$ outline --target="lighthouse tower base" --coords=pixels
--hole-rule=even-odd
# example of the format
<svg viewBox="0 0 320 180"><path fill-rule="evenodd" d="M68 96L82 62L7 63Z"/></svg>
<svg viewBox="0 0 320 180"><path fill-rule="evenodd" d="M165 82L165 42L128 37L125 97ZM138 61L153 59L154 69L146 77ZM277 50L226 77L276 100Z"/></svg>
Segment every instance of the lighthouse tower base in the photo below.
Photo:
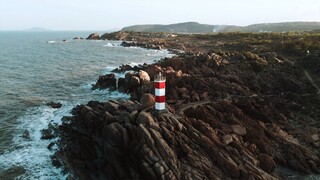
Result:
<svg viewBox="0 0 320 180"><path fill-rule="evenodd" d="M152 114L156 117L157 117L163 114L169 113L169 110L165 108L165 109L160 110L154 109L152 110Z"/></svg>

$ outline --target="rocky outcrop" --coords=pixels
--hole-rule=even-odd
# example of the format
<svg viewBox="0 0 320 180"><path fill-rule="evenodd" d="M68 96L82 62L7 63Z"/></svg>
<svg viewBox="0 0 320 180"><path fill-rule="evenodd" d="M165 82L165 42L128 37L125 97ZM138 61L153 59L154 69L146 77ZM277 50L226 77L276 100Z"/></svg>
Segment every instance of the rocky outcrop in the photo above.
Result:
<svg viewBox="0 0 320 180"><path fill-rule="evenodd" d="M153 49L160 50L164 48L164 44L163 44L160 42L156 43L156 44L153 42L139 42L135 41L129 42L125 41L123 42L122 42L121 46L125 47L129 47L133 46L136 47L140 47L149 49Z"/></svg>
<svg viewBox="0 0 320 180"><path fill-rule="evenodd" d="M114 74L107 74L105 75L99 76L99 78L96 83L96 85L95 83L92 87L93 90L100 88L98 89L104 89L109 88L111 90L116 90L117 86L117 81Z"/></svg>
<svg viewBox="0 0 320 180"><path fill-rule="evenodd" d="M86 39L91 40L99 40L100 39L100 35L97 33L93 33L89 35Z"/></svg>
<svg viewBox="0 0 320 180"><path fill-rule="evenodd" d="M74 108L72 117L64 118L64 123L59 127L61 140L59 145L60 149L56 156L70 170L72 175L80 179L277 179L286 178L278 175L276 169L281 166L303 174L320 173L320 159L319 144L320 128L316 118L320 115L320 102L317 90L304 73L304 69L285 59L278 57L277 53L264 53L258 54L250 52L240 53L236 52L220 53L195 51L171 58L167 58L151 65L145 65L133 73L126 73L125 78L118 78L118 90L131 95L131 100L122 100L103 102L92 101L85 105L81 105ZM153 89L153 76L161 71L166 77L166 107L168 111L162 113L154 112L152 107L154 102ZM311 72L316 73L316 68Z"/></svg>
<svg viewBox="0 0 320 180"><path fill-rule="evenodd" d="M68 165L75 176L81 179L97 179L101 178L114 179L208 179L223 178L246 179L275 179L280 178L273 173L277 163L307 173L313 172L320 173L319 165L320 161L318 153L312 151L300 141L293 141L292 138L282 136L286 131L271 123L267 123L254 119L230 102L225 101L217 102L213 101L199 102L181 108L185 116L180 116L170 113L161 113L155 116L150 108L139 110L140 104L129 100L122 101L112 101L104 103L96 102L91 102L86 105L77 106L73 111L74 117L69 121L60 126L61 136L60 152L56 154Z"/></svg>
<svg viewBox="0 0 320 180"><path fill-rule="evenodd" d="M62 107L62 104L58 102L59 103L55 102L51 101L52 102L47 103L47 106L49 106L53 108L57 109Z"/></svg>
<svg viewBox="0 0 320 180"><path fill-rule="evenodd" d="M83 38L79 36L72 38L75 40L82 40Z"/></svg>
<svg viewBox="0 0 320 180"><path fill-rule="evenodd" d="M128 39L129 41L130 37L130 34L126 32L114 32L112 33L106 33L101 36L101 39L106 40L124 40Z"/></svg>

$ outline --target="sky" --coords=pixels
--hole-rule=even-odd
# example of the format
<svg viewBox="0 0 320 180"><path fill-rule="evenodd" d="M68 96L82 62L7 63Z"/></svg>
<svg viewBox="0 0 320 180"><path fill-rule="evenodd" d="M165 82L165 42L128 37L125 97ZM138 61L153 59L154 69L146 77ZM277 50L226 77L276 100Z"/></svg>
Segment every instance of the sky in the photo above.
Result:
<svg viewBox="0 0 320 180"><path fill-rule="evenodd" d="M301 21L320 21L320 0L111 0L11 0L0 0L0 30L21 30L33 27L39 27L54 30L107 30L120 29L126 26L140 24L170 24L182 22L197 22L205 24L220 25L239 25L243 26L252 24L263 23Z"/></svg>

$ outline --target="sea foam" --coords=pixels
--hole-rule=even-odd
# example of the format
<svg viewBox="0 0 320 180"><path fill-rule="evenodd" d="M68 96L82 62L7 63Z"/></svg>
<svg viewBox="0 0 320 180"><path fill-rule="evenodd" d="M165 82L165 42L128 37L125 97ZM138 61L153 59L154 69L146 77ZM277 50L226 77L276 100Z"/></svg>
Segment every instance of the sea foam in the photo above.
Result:
<svg viewBox="0 0 320 180"><path fill-rule="evenodd" d="M6 152L0 156L0 169L5 170L15 166L22 167L26 170L26 173L20 176L19 178L26 179L65 179L67 175L62 174L62 170L57 168L52 165L50 156L54 155L54 150L51 151L47 149L49 143L57 140L58 139L46 140L41 140L41 130L48 128L49 123L60 125L61 123L61 118L66 115L70 115L69 111L70 112L74 105L62 102L63 106L59 109L54 109L50 107L46 106L42 106L29 109L27 112L18 119L18 124L14 139L12 147ZM23 134L28 131L29 137L26 138Z"/></svg>

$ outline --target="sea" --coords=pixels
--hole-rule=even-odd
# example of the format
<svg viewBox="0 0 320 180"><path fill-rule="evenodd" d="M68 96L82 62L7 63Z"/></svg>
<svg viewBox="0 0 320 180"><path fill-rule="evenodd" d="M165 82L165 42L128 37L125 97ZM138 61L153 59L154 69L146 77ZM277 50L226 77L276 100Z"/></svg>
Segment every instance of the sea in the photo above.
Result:
<svg viewBox="0 0 320 180"><path fill-rule="evenodd" d="M77 105L86 103L91 100L104 101L121 98L130 98L128 94L123 94L116 91L102 90L91 90L92 85L98 79L99 75L110 73L112 69L124 64L137 65L145 63L151 63L165 57L174 56L166 50L151 50L134 47L122 47L120 41L91 40L73 40L77 36L86 38L91 32L65 32L47 31L43 32L15 31L8 32L0 31L0 179L64 179L68 176L61 169L53 166L50 158L58 148L54 146L50 151L47 146L58 139L41 140L41 130L48 128L48 123L60 125L62 116L71 116L70 111ZM46 104L52 101L63 104L61 108L55 109ZM125 75L117 72L116 77L122 77Z"/></svg>

